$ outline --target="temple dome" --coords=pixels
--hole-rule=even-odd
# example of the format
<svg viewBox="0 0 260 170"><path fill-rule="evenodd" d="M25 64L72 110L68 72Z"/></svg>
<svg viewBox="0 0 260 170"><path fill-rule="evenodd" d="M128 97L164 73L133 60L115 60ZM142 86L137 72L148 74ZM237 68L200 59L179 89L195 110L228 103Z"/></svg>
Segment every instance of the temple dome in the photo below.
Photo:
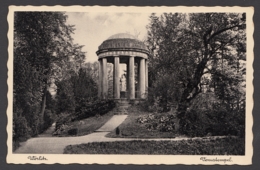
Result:
<svg viewBox="0 0 260 170"><path fill-rule="evenodd" d="M127 33L120 33L110 36L109 38L102 42L102 44L98 47L98 51L95 53L99 54L104 52L113 51L127 51L140 52L148 54L149 53L147 48L145 44L141 41L136 38L132 35Z"/></svg>
<svg viewBox="0 0 260 170"><path fill-rule="evenodd" d="M138 39L136 38L132 35L127 33L117 33L119 34L115 34L109 37L107 40L112 39Z"/></svg>

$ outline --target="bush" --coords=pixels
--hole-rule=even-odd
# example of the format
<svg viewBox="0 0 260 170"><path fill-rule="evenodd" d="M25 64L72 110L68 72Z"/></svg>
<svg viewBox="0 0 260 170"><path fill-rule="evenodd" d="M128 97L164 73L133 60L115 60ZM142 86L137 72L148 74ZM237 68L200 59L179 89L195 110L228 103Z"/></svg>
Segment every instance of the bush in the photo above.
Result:
<svg viewBox="0 0 260 170"><path fill-rule="evenodd" d="M72 119L72 121L79 120L94 116L98 114L102 116L103 115L112 110L116 105L114 101L112 100L99 100L93 103L87 103L80 107L78 107L77 106L75 115Z"/></svg>
<svg viewBox="0 0 260 170"><path fill-rule="evenodd" d="M114 101L112 100L99 100L101 101L97 101L94 103L86 103L82 105L84 106L79 107L79 105L76 109L76 113L74 114L66 114L64 113L59 115L56 122L55 133L54 131L53 135L60 135L63 130L71 128L66 124L68 124L73 121L79 120L99 115L101 115L101 116L105 114L111 110L116 106Z"/></svg>
<svg viewBox="0 0 260 170"><path fill-rule="evenodd" d="M175 128L175 123L176 119L175 115L171 114L165 115L156 114L158 115L150 114L149 115L139 116L136 120L138 123L145 124L145 127L149 130L158 130L162 132L169 132L174 130Z"/></svg>
<svg viewBox="0 0 260 170"><path fill-rule="evenodd" d="M244 116L244 111L238 111L240 112L233 111L229 111L224 108L220 106L214 106L212 110L203 110L205 111L197 110L188 110L184 119L180 120L180 132L189 136L202 136L211 135L215 136L222 135L234 135L244 137L245 125Z"/></svg>
<svg viewBox="0 0 260 170"><path fill-rule="evenodd" d="M229 104L222 101L217 98L214 93L210 92L206 92L208 93L203 93L199 94L196 98L192 100L184 116L179 121L179 129L180 133L185 134L189 136L202 136L211 135L215 136L220 135L232 135L244 137L245 133L245 107L241 106L240 108L236 108L232 109Z"/></svg>
<svg viewBox="0 0 260 170"><path fill-rule="evenodd" d="M73 115L67 114L63 114L65 113L61 114L60 114L57 119L58 119L56 122L55 131L58 131L56 130L61 129L62 125L64 125L70 122L71 122L72 116Z"/></svg>
<svg viewBox="0 0 260 170"><path fill-rule="evenodd" d="M154 70L148 73L152 73L154 71L155 76L156 74L156 78L154 77L149 77L153 79L154 80L150 81L150 82L148 90L147 99L142 105L144 108L150 112L158 112L156 113L166 112L170 111L170 110L172 106L177 104L180 99L181 94L182 96L182 91L183 87L180 83L176 83L177 74L173 74L174 72L170 73L169 70L163 73Z"/></svg>
<svg viewBox="0 0 260 170"><path fill-rule="evenodd" d="M71 136L76 135L78 134L78 128L73 128L68 130L68 135L73 135Z"/></svg>
<svg viewBox="0 0 260 170"><path fill-rule="evenodd" d="M131 141L126 141L104 142L96 142L84 144L76 145L70 145L65 148L64 151L65 154L140 154L145 155L143 154L154 155L224 155L245 155L245 140L241 138L228 137L221 139L215 139L213 138L209 140L191 140L169 141L143 141L139 140Z"/></svg>
<svg viewBox="0 0 260 170"><path fill-rule="evenodd" d="M28 127L26 118L22 116L17 116L19 117L14 117L14 128L13 137L14 141L19 141L19 142L27 140L30 136L31 132L31 128L29 127Z"/></svg>
<svg viewBox="0 0 260 170"><path fill-rule="evenodd" d="M41 130L42 132L46 130L52 125L56 118L55 114L53 114L51 110L46 109L44 115L44 120L43 125Z"/></svg>
<svg viewBox="0 0 260 170"><path fill-rule="evenodd" d="M118 126L116 129L116 135L120 135L120 130Z"/></svg>

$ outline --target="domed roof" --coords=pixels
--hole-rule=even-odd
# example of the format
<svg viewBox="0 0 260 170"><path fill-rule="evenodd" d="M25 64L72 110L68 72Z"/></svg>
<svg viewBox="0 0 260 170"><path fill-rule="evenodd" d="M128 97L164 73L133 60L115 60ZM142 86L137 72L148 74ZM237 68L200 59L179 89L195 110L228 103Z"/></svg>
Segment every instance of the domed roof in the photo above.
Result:
<svg viewBox="0 0 260 170"><path fill-rule="evenodd" d="M109 37L107 40L103 41L101 45L98 47L98 51L96 53L98 54L109 51L129 51L142 52L147 54L149 53L145 44L141 41L136 38L132 35L127 33L119 33Z"/></svg>
<svg viewBox="0 0 260 170"><path fill-rule="evenodd" d="M117 33L119 34L115 34L109 37L107 40L112 39L138 39L136 38L132 35L127 33Z"/></svg>

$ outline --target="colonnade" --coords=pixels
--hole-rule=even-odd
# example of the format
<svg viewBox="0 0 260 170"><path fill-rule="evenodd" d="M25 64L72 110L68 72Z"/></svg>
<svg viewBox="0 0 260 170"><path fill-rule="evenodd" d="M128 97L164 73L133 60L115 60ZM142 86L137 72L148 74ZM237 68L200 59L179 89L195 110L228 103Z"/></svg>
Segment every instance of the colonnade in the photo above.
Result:
<svg viewBox="0 0 260 170"><path fill-rule="evenodd" d="M116 99L120 99L120 69L119 65L120 63L124 63L126 64L127 72L126 80L127 92L127 98L131 100L132 99L142 99L146 98L147 91L148 85L148 69L147 58L140 57L132 55L133 56L127 56L126 60L126 56L122 56L116 55L118 56L114 56L104 57L99 59L99 82L98 93L99 97L103 99L107 99L108 97L108 77L107 68L108 58L110 62L114 64L113 71L113 98ZM136 82L135 81L135 63L137 63L137 69L138 67L137 76L138 77L137 84L137 89L135 86ZM123 60L121 61L122 57L124 57L124 62ZM136 95L136 88L138 93Z"/></svg>

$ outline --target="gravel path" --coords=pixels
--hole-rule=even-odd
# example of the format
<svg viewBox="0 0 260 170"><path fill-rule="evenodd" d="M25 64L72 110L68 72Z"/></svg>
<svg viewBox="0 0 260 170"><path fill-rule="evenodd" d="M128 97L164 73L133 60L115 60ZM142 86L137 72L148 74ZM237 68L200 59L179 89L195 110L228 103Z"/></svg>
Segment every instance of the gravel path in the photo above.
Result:
<svg viewBox="0 0 260 170"><path fill-rule="evenodd" d="M17 153L55 153L59 154L63 153L63 149L68 145L72 145L77 144L92 142L111 141L118 141L118 139L113 139L107 138L104 136L113 130L117 127L126 119L127 115L115 115L99 129L97 130L98 132L83 136L73 137L52 137L52 132L55 128L55 124L52 125L47 131L35 138L32 138L22 143L20 147L14 152Z"/></svg>
<svg viewBox="0 0 260 170"><path fill-rule="evenodd" d="M38 137L52 137L52 133L53 133L55 129L56 123L53 123L51 127L49 127L46 131L41 134L38 135Z"/></svg>
<svg viewBox="0 0 260 170"><path fill-rule="evenodd" d="M14 152L17 153L27 153L50 154L62 154L65 147L69 145L73 145L92 142L103 142L124 141L132 141L136 140L149 141L170 141L191 140L210 140L218 138L225 138L226 136L205 137L203 138L198 137L194 138L186 138L182 137L170 138L156 138L152 139L130 138L109 138L105 137L109 132L96 132L91 134L83 136L75 137L44 137L32 138L21 144L23 145Z"/></svg>
<svg viewBox="0 0 260 170"><path fill-rule="evenodd" d="M14 152L17 153L25 153L30 154L34 153L43 154L63 154L64 148L69 145L73 145L92 142L103 142L124 141L132 141L136 140L149 141L155 140L156 141L169 141L190 140L195 140L199 139L200 140L204 140L220 138L224 138L225 136L216 137L194 138L185 138L181 137L171 138L161 138L151 139L129 138L110 138L104 137L112 130L113 130L124 121L127 116L123 115L115 115L103 126L99 129L96 131L100 131L87 135L83 136L71 137L48 137L48 135L42 135L38 137L29 139L25 142L21 143L21 146Z"/></svg>
<svg viewBox="0 0 260 170"><path fill-rule="evenodd" d="M100 128L97 130L95 131L100 132L110 132L112 131L122 123L127 117L127 115L114 115L111 119Z"/></svg>

